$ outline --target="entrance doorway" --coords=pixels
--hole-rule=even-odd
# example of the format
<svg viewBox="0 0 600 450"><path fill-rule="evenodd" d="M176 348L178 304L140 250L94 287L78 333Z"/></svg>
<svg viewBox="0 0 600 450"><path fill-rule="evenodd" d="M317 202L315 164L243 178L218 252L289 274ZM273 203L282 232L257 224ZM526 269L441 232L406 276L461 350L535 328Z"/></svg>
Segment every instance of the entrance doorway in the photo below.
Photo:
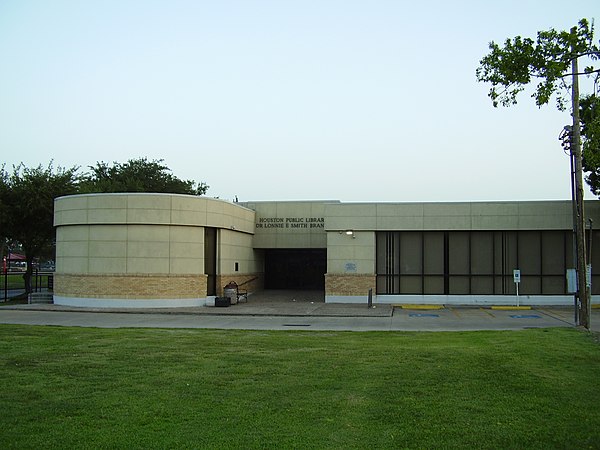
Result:
<svg viewBox="0 0 600 450"><path fill-rule="evenodd" d="M204 232L204 250L205 272L207 276L207 295L210 296L216 295L216 279L217 257L217 229L215 228L205 227Z"/></svg>
<svg viewBox="0 0 600 450"><path fill-rule="evenodd" d="M272 289L320 290L325 290L325 281L324 276L327 269L327 257L326 249L269 249L265 251L265 289Z"/></svg>

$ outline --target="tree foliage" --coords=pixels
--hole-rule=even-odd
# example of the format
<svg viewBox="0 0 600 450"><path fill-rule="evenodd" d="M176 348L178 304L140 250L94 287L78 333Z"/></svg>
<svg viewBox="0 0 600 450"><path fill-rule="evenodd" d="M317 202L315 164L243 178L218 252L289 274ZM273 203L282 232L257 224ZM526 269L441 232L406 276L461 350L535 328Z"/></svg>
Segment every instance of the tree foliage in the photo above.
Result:
<svg viewBox="0 0 600 450"><path fill-rule="evenodd" d="M492 41L489 45L491 52L482 59L476 71L477 80L492 83L488 94L494 105L510 106L517 103L517 96L535 79L538 83L532 95L538 107L547 104L555 94L559 110L566 110L566 96L569 91L568 78L571 74L571 62L576 58L587 56L592 62L599 58L599 48L593 43L594 29L586 19L581 19L577 26L568 31L557 31L553 29L538 32L536 40L519 36L506 40L503 47ZM600 70L591 65L586 67L583 72L588 75L597 74Z"/></svg>
<svg viewBox="0 0 600 450"><path fill-rule="evenodd" d="M3 165L0 171L0 243L4 243L8 237L7 223L9 218L8 211L8 207L6 203L9 188L8 173L4 169Z"/></svg>
<svg viewBox="0 0 600 450"><path fill-rule="evenodd" d="M582 126L582 136L584 136L583 145L583 168L587 173L586 180L594 194L600 196L600 98L595 94L581 97L580 104L580 115Z"/></svg>
<svg viewBox="0 0 600 450"><path fill-rule="evenodd" d="M27 293L31 291L30 282L34 257L51 256L53 252L54 232L53 221L54 199L59 196L77 193L78 187L77 167L67 168L59 167L55 169L51 163L46 167L40 166L33 168L28 168L21 164L14 167L12 173L6 171L4 165L1 170L0 206L2 214L2 228L3 238L10 239L19 243L25 252L27 263L27 270L25 277Z"/></svg>
<svg viewBox="0 0 600 450"><path fill-rule="evenodd" d="M510 106L517 103L517 97L530 83L537 82L532 95L537 106L546 105L554 96L559 110L565 110L571 90L572 64L573 60L586 59L590 63L577 75L585 75L595 77L595 86L599 81L600 69L593 65L600 57L599 47L594 42L594 26L585 19L581 19L577 25L568 31L557 31L553 29L538 32L536 39L518 36L512 39L506 39L502 47L493 41L488 45L491 51L481 60L476 72L477 80L492 84L488 94L494 106ZM597 98L595 92L590 95L581 97L580 104L581 122L583 126L581 130L584 158L584 170L590 173L586 180L596 194L600 194L600 155L598 123L600 110L597 105Z"/></svg>
<svg viewBox="0 0 600 450"><path fill-rule="evenodd" d="M84 193L103 192L107 193L116 192L139 192L174 193L196 195L204 195L209 187L203 182L197 183L193 181L182 180L172 174L170 169L163 164L163 160L157 160L149 161L145 158L139 158L130 160L124 163L114 163L99 162L94 166L89 167L91 172L85 176L80 186L80 192Z"/></svg>
<svg viewBox="0 0 600 450"><path fill-rule="evenodd" d="M182 180L172 175L170 169L164 165L162 160L148 161L145 157L121 163L108 164L101 161L90 167L91 172L82 175L78 175L79 167L64 168L60 167L54 169L52 162L46 167L27 168L23 164L13 167L12 173L6 170L4 165L0 169L0 243L12 242L25 252L27 263L25 281L27 293L31 291L32 262L39 257L53 257L55 232L53 223L54 213L54 199L60 196L81 193L106 192L155 192L203 195L209 187L205 184Z"/></svg>

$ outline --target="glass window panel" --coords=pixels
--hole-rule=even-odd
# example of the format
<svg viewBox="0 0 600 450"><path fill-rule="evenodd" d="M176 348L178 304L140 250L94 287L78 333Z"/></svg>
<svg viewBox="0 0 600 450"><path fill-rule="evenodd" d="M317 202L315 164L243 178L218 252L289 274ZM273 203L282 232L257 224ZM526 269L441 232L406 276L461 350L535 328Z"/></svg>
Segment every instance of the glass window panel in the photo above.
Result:
<svg viewBox="0 0 600 450"><path fill-rule="evenodd" d="M541 275L541 259L540 232L536 231L523 231L519 233L519 237L518 248L519 252L518 256L520 269L522 274L533 275Z"/></svg>
<svg viewBox="0 0 600 450"><path fill-rule="evenodd" d="M387 288L386 277L381 275L380 275L376 277L376 290L377 294L390 294L394 292L388 292Z"/></svg>
<svg viewBox="0 0 600 450"><path fill-rule="evenodd" d="M400 274L416 274L420 275L422 272L422 233L418 232L402 232L400 235Z"/></svg>
<svg viewBox="0 0 600 450"><path fill-rule="evenodd" d="M400 244L400 234L396 232L392 233L388 233L388 241L387 245L388 249L388 257L387 266L388 273L393 274L399 274L399 266Z"/></svg>
<svg viewBox="0 0 600 450"><path fill-rule="evenodd" d="M399 293L400 280L400 276L399 275L395 275L393 276L389 276L387 281L388 285L388 290L391 294L395 294Z"/></svg>
<svg viewBox="0 0 600 450"><path fill-rule="evenodd" d="M544 276L542 279L542 293L546 295L560 295L565 294L565 276Z"/></svg>
<svg viewBox="0 0 600 450"><path fill-rule="evenodd" d="M574 235L572 231L566 232L566 268L575 268L575 251L576 245Z"/></svg>
<svg viewBox="0 0 600 450"><path fill-rule="evenodd" d="M398 294L398 276L386 275L378 275L377 278L377 282L376 289L378 294Z"/></svg>
<svg viewBox="0 0 600 450"><path fill-rule="evenodd" d="M506 275L512 277L513 269L517 269L517 233L512 231L500 232L500 243L496 247L496 251L499 256L500 264L500 270L497 270L496 273Z"/></svg>
<svg viewBox="0 0 600 450"><path fill-rule="evenodd" d="M422 280L421 276L402 276L400 280L400 294L422 294Z"/></svg>
<svg viewBox="0 0 600 450"><path fill-rule="evenodd" d="M465 276L450 276L449 281L449 295L466 295L470 294L470 288L469 277Z"/></svg>
<svg viewBox="0 0 600 450"><path fill-rule="evenodd" d="M399 293L399 276L387 275L378 275L376 281L376 285L377 293L384 294L395 294Z"/></svg>
<svg viewBox="0 0 600 450"><path fill-rule="evenodd" d="M591 262L592 266L592 273L597 272L596 273L600 274L600 251L598 251L600 248L600 231L594 230L591 244L592 246L592 258ZM596 226L600 226L597 223ZM587 245L590 245L589 241ZM596 268L596 270L593 269Z"/></svg>
<svg viewBox="0 0 600 450"><path fill-rule="evenodd" d="M504 277L499 276L495 276L494 279L494 294L497 295L501 295L503 294L505 289L504 290L503 283Z"/></svg>
<svg viewBox="0 0 600 450"><path fill-rule="evenodd" d="M502 257L503 255L502 251L503 245L503 232L495 232L494 235L494 273L498 275L502 275L503 263Z"/></svg>
<svg viewBox="0 0 600 450"><path fill-rule="evenodd" d="M443 275L444 271L444 234L440 232L429 232L423 234L424 242L424 274L436 274Z"/></svg>
<svg viewBox="0 0 600 450"><path fill-rule="evenodd" d="M513 278L512 273L510 274L512 275L503 277L504 296L505 295L515 295L516 293L516 287ZM521 288L523 287L521 285L520 287L520 294L523 293ZM521 280L523 280L524 279L522 275Z"/></svg>
<svg viewBox="0 0 600 450"><path fill-rule="evenodd" d="M424 293L432 295L435 294L444 294L444 276L424 276Z"/></svg>
<svg viewBox="0 0 600 450"><path fill-rule="evenodd" d="M493 252L494 248L493 233L489 232L473 232L471 238L471 273L476 274L489 275L493 274Z"/></svg>
<svg viewBox="0 0 600 450"><path fill-rule="evenodd" d="M519 294L528 295L537 295L541 294L541 276L523 276L523 273L521 276L521 281L519 284ZM515 288L513 286L513 293Z"/></svg>
<svg viewBox="0 0 600 450"><path fill-rule="evenodd" d="M449 273L459 275L459 274L466 275L469 273L469 232L449 232L449 239L448 247L449 256Z"/></svg>
<svg viewBox="0 0 600 450"><path fill-rule="evenodd" d="M592 275L592 294L595 295L599 295L600 293L600 276L596 275Z"/></svg>
<svg viewBox="0 0 600 450"><path fill-rule="evenodd" d="M398 232L382 232L377 233L376 250L376 270L378 274L397 274L399 269L398 260L399 262L400 240Z"/></svg>
<svg viewBox="0 0 600 450"><path fill-rule="evenodd" d="M564 260L565 262L565 234L561 231L546 231L542 233L542 273L546 275L564 275L565 271Z"/></svg>
<svg viewBox="0 0 600 450"><path fill-rule="evenodd" d="M386 244L387 238L387 233L381 232L376 234L376 270L378 274L382 274L386 273L386 262L388 255Z"/></svg>
<svg viewBox="0 0 600 450"><path fill-rule="evenodd" d="M494 281L492 276L474 276L471 280L471 293L475 295L475 294L480 295L492 295L494 292L493 285L493 281Z"/></svg>

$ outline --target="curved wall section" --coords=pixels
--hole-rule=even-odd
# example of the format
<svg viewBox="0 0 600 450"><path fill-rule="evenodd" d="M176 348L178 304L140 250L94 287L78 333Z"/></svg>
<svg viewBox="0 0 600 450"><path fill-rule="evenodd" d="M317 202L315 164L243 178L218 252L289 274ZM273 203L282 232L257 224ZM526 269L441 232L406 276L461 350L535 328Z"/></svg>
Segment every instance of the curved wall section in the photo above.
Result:
<svg viewBox="0 0 600 450"><path fill-rule="evenodd" d="M207 269L205 265L205 227L217 229L221 248L228 245L230 240L240 241L251 248L255 212L236 204L209 198L170 194L129 194L96 194L62 197L55 200L54 222L57 229L57 255L54 288L54 303L63 305L105 307L174 307L203 305L207 297Z"/></svg>

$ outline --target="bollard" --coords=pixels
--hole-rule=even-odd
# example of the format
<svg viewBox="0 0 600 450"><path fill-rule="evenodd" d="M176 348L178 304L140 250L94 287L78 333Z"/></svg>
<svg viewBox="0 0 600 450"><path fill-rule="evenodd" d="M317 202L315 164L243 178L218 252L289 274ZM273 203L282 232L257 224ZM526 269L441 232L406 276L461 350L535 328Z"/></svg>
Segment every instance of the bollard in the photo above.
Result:
<svg viewBox="0 0 600 450"><path fill-rule="evenodd" d="M371 308L372 306L372 288L370 288L368 292L368 308Z"/></svg>

